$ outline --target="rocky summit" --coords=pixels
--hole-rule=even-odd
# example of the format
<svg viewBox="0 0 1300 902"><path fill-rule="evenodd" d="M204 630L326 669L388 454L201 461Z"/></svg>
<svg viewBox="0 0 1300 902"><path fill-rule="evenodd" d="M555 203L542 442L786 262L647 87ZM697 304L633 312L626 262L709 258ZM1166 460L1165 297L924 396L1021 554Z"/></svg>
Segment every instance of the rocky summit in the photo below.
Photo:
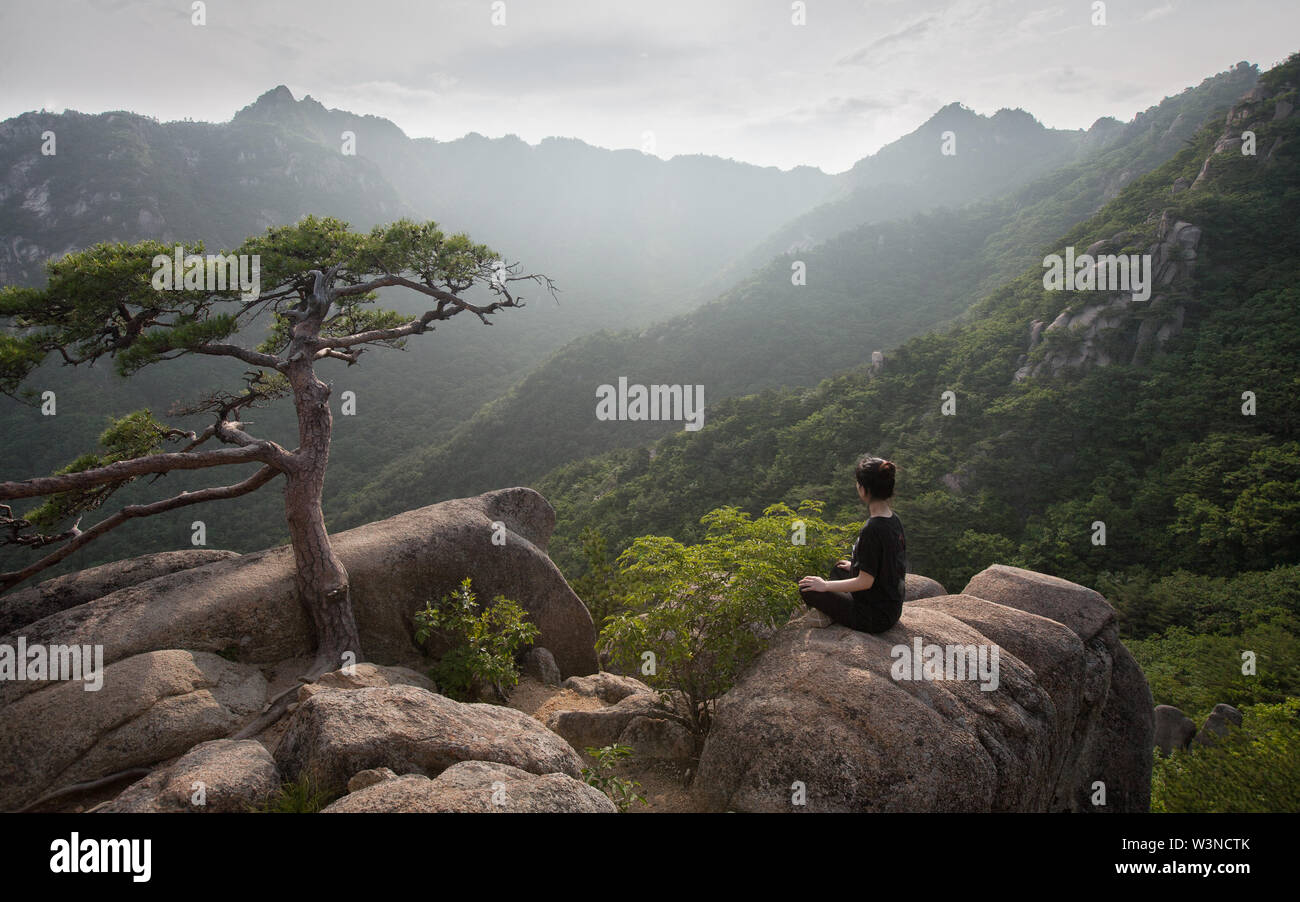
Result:
<svg viewBox="0 0 1300 902"><path fill-rule="evenodd" d="M694 791L704 809L744 811L953 811L1074 812L1145 811L1149 802L1153 717L1150 692L1140 670L1117 637L1113 610L1097 592L1065 581L1018 568L995 566L977 575L961 593L907 601L900 623L875 636L846 629L813 610L791 620L721 702L701 758ZM975 679L898 679L895 648L911 649L918 637L925 646L999 648L997 688L988 691Z"/></svg>
<svg viewBox="0 0 1300 902"><path fill-rule="evenodd" d="M44 613L0 642L103 642L102 691L87 692L81 682L7 682L0 717L0 808L53 807L98 789L102 811L248 811L267 805L283 785L302 783L335 799L327 811L613 811L609 798L582 780L588 748L626 744L642 761L690 770L699 760L688 798L693 809L709 811L1143 811L1148 807L1153 745L1187 747L1195 731L1175 709L1155 709L1142 673L1117 636L1114 610L1096 591L1053 577L1004 565L987 568L956 595L927 577L909 573L903 618L888 632L872 636L832 624L816 610L793 616L721 700L701 751L661 694L634 677L597 671L592 618L545 553L554 513L531 489L509 489L423 508L335 536L335 545L348 567L364 643L373 659L294 688L285 678L311 649L304 615L295 605L287 549L237 556L203 554L120 563L37 586L10 614ZM437 650L416 642L410 618L429 598L450 590L466 575L486 594L516 598L542 632L520 660L553 702L533 715L511 707L451 700L424 674ZM292 693L288 716L273 728L242 736L276 698ZM945 673L940 648L973 651L966 674ZM1217 711L1196 741L1212 744L1236 722ZM494 524L505 524L506 545L490 545Z"/></svg>

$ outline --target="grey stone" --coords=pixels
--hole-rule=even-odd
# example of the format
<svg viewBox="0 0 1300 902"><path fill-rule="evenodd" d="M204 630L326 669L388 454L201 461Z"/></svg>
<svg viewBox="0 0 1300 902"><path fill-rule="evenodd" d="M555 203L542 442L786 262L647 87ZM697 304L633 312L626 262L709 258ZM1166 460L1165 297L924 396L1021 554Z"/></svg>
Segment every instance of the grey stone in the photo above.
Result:
<svg viewBox="0 0 1300 902"><path fill-rule="evenodd" d="M977 582L999 602L968 594L930 598L906 604L902 620L882 635L859 633L828 622L814 611L792 620L719 703L692 791L707 810L791 811L795 783L802 784L808 811L1135 811L1149 806L1152 724L1150 695L1141 673L1113 632L1113 615L1094 609L1100 595L1065 581L1020 570ZM896 680L894 648L911 646L918 636L924 644L998 647L998 688L983 692L977 680ZM1107 784L1107 808L1092 806L1090 800L1096 779ZM1047 610L1075 624L1047 616Z"/></svg>
<svg viewBox="0 0 1300 902"><path fill-rule="evenodd" d="M534 647L527 652L524 659L524 672L546 686L559 686L561 681L560 671L551 652L547 649L542 647Z"/></svg>
<svg viewBox="0 0 1300 902"><path fill-rule="evenodd" d="M165 650L136 655L104 667L102 689L85 692L83 681L42 683L33 691L0 710L0 811L20 807L58 789L135 767L147 766L181 755L206 740L224 738L260 712L266 700L267 681L257 669L204 652Z"/></svg>
<svg viewBox="0 0 1300 902"><path fill-rule="evenodd" d="M199 744L179 759L131 785L111 802L96 810L106 813L135 813L186 812L205 813L248 812L257 808L279 789L281 783L279 771L271 755L261 743L251 740L220 739Z"/></svg>
<svg viewBox="0 0 1300 902"><path fill-rule="evenodd" d="M1157 705L1154 710L1154 735L1155 745L1166 758L1175 751L1186 749L1197 732L1196 724L1178 708L1167 705Z"/></svg>
<svg viewBox="0 0 1300 902"><path fill-rule="evenodd" d="M1241 728L1243 721L1243 716L1239 710L1232 706L1222 703L1215 705L1202 727L1193 739L1193 743L1202 747L1207 747L1215 745L1222 739L1227 737L1231 728Z"/></svg>
<svg viewBox="0 0 1300 902"><path fill-rule="evenodd" d="M27 589L16 590L0 597L0 635L7 634L50 615L97 599L125 587L137 585L168 574L239 556L236 552L194 548L147 555L119 561L52 578Z"/></svg>
<svg viewBox="0 0 1300 902"><path fill-rule="evenodd" d="M291 718L274 755L287 779L311 778L323 789L341 790L352 776L363 770L387 766L397 774L420 773L431 776L462 760L496 761L536 773L562 772L577 778L582 761L564 740L521 711L496 705L461 703L410 685L384 688L323 689L302 702Z"/></svg>
<svg viewBox="0 0 1300 902"><path fill-rule="evenodd" d="M354 793L373 785L389 780L395 779L399 776L388 767L380 767L361 771L351 777L348 782L347 787L349 793Z"/></svg>
<svg viewBox="0 0 1300 902"><path fill-rule="evenodd" d="M616 813L617 809L606 796L591 786L563 773L536 774L496 762L464 761L449 767L433 779L417 774L404 775L378 783L349 794L323 809L323 813Z"/></svg>

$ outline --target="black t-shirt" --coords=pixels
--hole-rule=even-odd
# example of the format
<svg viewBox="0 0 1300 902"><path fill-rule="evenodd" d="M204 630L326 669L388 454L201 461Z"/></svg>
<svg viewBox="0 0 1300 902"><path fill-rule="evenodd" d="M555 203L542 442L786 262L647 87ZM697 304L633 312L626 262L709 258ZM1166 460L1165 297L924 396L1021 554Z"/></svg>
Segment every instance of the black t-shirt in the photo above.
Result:
<svg viewBox="0 0 1300 902"><path fill-rule="evenodd" d="M904 531L900 520L895 513L888 517L869 517L854 544L851 562L853 576L864 570L874 576L875 580L869 589L852 593L855 601L881 609L900 609L905 595L905 576L908 569Z"/></svg>

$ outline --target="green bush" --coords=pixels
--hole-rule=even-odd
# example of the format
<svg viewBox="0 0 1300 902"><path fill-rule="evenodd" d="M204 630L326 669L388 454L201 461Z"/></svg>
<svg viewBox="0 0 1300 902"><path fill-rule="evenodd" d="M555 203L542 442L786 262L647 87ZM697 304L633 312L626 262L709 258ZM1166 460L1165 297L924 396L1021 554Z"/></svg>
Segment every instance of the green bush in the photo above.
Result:
<svg viewBox="0 0 1300 902"><path fill-rule="evenodd" d="M765 635L785 622L800 603L796 581L805 574L823 575L837 558L847 557L856 526L833 526L820 518L822 504L803 500L796 511L783 504L771 506L757 520L733 507L718 508L701 518L707 530L703 543L687 546L667 536L642 536L619 559L625 610L607 619L597 646L610 652L612 663L629 672L639 672L650 685L666 693L677 714L699 739L708 729L716 700L731 687L739 674L765 646Z"/></svg>
<svg viewBox="0 0 1300 902"><path fill-rule="evenodd" d="M436 632L450 644L429 673L442 693L456 700L475 701L483 690L491 688L499 700L504 700L507 692L518 683L519 673L514 659L521 649L535 641L540 632L538 626L526 622L526 613L517 603L497 595L490 606L480 609L471 587L471 579L466 577L454 594L442 597L436 604L427 603L425 609L415 613L416 637L421 644Z"/></svg>
<svg viewBox="0 0 1300 902"><path fill-rule="evenodd" d="M589 747L584 750L595 762L595 768L583 768L581 774L584 781L602 792L613 801L620 812L626 812L634 802L639 802L643 805L648 805L646 799L635 792L640 786L639 782L622 779L613 775L613 771L619 762L632 756L633 750L627 746L615 744L599 748Z"/></svg>
<svg viewBox="0 0 1300 902"><path fill-rule="evenodd" d="M320 788L308 775L298 780L285 783L260 806L253 810L260 813L317 813L337 798L340 794Z"/></svg>
<svg viewBox="0 0 1300 902"><path fill-rule="evenodd" d="M1152 778L1152 811L1162 813L1215 813L1300 812L1300 698L1291 697L1281 704L1249 706L1243 710L1243 725L1211 747L1192 747L1165 758L1156 754Z"/></svg>

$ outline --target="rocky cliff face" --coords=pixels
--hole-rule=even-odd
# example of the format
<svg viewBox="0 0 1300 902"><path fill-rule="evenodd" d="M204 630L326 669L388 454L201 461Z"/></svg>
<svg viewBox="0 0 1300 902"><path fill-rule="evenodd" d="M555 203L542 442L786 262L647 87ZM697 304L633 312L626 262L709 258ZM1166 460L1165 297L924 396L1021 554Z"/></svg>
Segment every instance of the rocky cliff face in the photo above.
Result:
<svg viewBox="0 0 1300 902"><path fill-rule="evenodd" d="M1183 301L1192 289L1198 254L1205 254L1205 238L1201 226L1178 219L1169 208L1151 215L1138 234L1126 230L1094 242L1083 252L1090 256L1146 252L1151 257L1152 293L1149 301L1134 300L1131 292L1094 291L1078 292L1078 299L1049 322L1035 320L1029 324L1026 352L1018 361L1014 382L1117 363L1139 364L1184 330L1187 309ZM1224 119L1224 129L1193 181L1180 177L1168 188L1171 196L1202 189L1226 154L1241 154L1264 125L1288 118L1294 113L1297 86L1284 81L1276 85L1252 80L1250 89L1233 104ZM1253 156L1263 166L1271 165L1284 139L1275 136L1264 146L1255 147ZM1161 137L1162 141L1184 138L1190 121L1181 113ZM1243 78L1250 74L1241 63L1231 74ZM1100 271L1102 263L1096 263L1092 271Z"/></svg>
<svg viewBox="0 0 1300 902"><path fill-rule="evenodd" d="M1032 377L1053 376L1063 371L1107 366L1117 362L1138 364L1183 330L1186 309L1174 299L1193 274L1198 250L1202 241L1202 229L1188 222L1175 221L1167 210L1162 213L1154 230L1154 240L1144 251L1150 258L1151 298L1137 301L1131 291L1079 292L1086 299L1073 303L1048 324L1039 319L1030 323L1027 349L1013 378L1016 383ZM1130 232L1121 232L1093 243L1083 252L1090 257L1124 254L1135 239ZM1104 268L1104 262L1098 261L1091 266L1094 273Z"/></svg>

